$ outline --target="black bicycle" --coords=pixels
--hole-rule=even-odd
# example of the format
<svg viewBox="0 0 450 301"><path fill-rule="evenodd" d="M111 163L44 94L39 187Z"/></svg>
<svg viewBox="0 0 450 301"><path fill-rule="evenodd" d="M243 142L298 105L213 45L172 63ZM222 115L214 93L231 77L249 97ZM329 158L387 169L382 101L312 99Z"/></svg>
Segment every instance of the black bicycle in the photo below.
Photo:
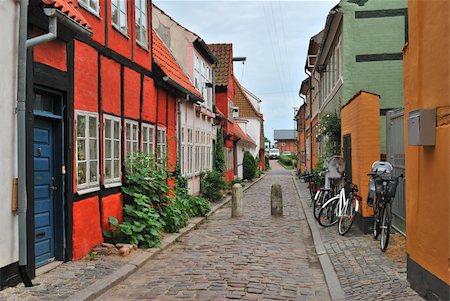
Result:
<svg viewBox="0 0 450 301"><path fill-rule="evenodd" d="M374 180L375 186L375 199L373 204L374 208L374 213L373 236L376 240L381 234L380 241L380 247L383 252L385 252L388 246L392 219L392 215L391 204L392 200L395 196L398 183L400 178L404 178L403 174L394 178L389 176L385 177L376 173L369 173L368 175Z"/></svg>

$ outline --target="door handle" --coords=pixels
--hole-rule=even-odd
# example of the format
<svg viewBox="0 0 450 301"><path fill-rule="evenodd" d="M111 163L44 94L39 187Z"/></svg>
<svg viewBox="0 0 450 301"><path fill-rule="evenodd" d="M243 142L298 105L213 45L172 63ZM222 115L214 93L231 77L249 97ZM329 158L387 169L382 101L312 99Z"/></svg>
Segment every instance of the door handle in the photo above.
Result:
<svg viewBox="0 0 450 301"><path fill-rule="evenodd" d="M52 176L50 188L52 194L58 189L56 185L55 187L55 178L53 177Z"/></svg>

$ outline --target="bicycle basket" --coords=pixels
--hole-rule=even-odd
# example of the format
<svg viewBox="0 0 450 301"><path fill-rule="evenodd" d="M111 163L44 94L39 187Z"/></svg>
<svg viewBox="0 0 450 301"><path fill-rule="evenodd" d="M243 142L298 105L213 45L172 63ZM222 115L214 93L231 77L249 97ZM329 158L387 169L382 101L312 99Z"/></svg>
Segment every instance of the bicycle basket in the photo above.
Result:
<svg viewBox="0 0 450 301"><path fill-rule="evenodd" d="M396 193L396 191L398 184L398 180L389 180L388 183L387 191L386 193L388 197L394 198Z"/></svg>

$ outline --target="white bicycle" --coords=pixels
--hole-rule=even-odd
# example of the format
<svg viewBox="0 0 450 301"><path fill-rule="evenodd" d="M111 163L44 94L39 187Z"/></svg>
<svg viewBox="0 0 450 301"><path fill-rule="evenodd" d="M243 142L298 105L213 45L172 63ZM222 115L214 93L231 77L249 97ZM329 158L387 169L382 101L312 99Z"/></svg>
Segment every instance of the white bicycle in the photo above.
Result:
<svg viewBox="0 0 450 301"><path fill-rule="evenodd" d="M361 201L361 197L356 194L358 190L357 186L348 181L341 190L339 194L325 202L320 209L318 221L324 227L329 227L339 222L338 229L340 235L345 235L349 231L359 210L359 202ZM348 195L346 192L345 186L348 186Z"/></svg>

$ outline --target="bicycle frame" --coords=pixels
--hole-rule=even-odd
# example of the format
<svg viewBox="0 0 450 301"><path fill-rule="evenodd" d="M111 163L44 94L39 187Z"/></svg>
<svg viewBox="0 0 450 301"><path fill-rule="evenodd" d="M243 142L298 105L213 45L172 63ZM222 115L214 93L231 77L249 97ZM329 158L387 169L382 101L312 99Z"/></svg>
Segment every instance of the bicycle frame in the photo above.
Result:
<svg viewBox="0 0 450 301"><path fill-rule="evenodd" d="M350 198L346 198L345 195L345 188L343 187L340 191L340 193L334 197L325 202L322 206L322 208L326 207L328 204L338 199L338 205L336 208L336 217L340 217L344 216L348 206ZM357 201L355 211L359 213L359 201Z"/></svg>

